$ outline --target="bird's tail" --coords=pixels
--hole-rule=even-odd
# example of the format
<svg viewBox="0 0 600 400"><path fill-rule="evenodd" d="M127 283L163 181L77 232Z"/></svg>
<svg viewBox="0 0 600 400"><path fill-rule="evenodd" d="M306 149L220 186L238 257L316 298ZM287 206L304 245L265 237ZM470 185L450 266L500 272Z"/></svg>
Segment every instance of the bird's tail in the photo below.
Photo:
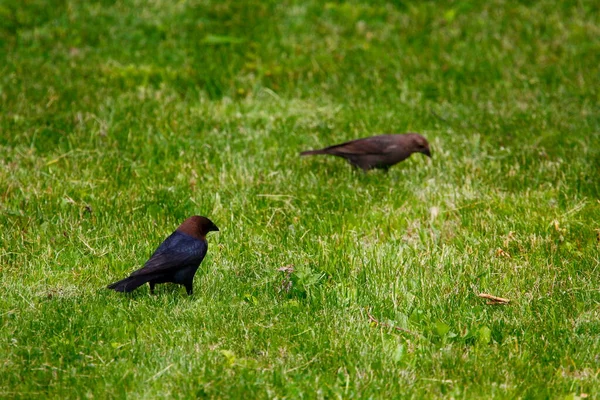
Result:
<svg viewBox="0 0 600 400"><path fill-rule="evenodd" d="M112 289L118 292L124 292L128 293L134 290L140 286L151 280L151 277L146 275L140 275L138 276L130 276L117 282L111 284L107 286L108 289Z"/></svg>
<svg viewBox="0 0 600 400"><path fill-rule="evenodd" d="M314 155L324 154L328 154L329 153L325 150L327 149L320 149L318 150L314 150L304 151L300 153L301 156Z"/></svg>

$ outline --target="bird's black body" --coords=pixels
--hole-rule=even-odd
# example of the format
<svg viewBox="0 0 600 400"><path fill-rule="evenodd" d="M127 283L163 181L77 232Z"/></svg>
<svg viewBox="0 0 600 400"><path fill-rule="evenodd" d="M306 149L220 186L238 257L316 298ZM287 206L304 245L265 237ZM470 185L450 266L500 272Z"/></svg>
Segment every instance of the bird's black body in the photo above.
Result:
<svg viewBox="0 0 600 400"><path fill-rule="evenodd" d="M204 236L206 233L201 230L204 235L186 233L190 225L194 227L194 223L186 225L187 221L163 241L143 267L133 272L129 277L108 286L108 288L121 292L131 292L148 281L152 294L156 284L169 282L183 285L189 295L193 294L193 278L208 249L208 245ZM204 227L206 231L219 229L206 218L211 224Z"/></svg>

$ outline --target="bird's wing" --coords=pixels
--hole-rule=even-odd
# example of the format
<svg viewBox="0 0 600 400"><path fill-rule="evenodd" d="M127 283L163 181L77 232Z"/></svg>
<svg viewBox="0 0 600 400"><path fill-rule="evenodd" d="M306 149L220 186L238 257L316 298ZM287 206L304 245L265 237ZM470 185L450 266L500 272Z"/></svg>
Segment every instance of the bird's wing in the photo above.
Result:
<svg viewBox="0 0 600 400"><path fill-rule="evenodd" d="M327 148L330 152L342 155L344 154L357 155L382 154L394 151L397 144L386 135L378 136L354 140Z"/></svg>
<svg viewBox="0 0 600 400"><path fill-rule="evenodd" d="M133 272L131 276L151 274L164 272L170 269L195 264L200 264L207 252L207 244L205 240L201 240L180 232L176 231L163 242L141 269Z"/></svg>

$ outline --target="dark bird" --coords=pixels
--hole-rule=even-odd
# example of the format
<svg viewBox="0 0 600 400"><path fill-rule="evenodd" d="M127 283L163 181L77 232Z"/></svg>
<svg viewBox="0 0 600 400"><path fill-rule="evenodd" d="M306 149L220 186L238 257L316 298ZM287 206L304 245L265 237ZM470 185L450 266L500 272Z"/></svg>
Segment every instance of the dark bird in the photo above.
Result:
<svg viewBox="0 0 600 400"><path fill-rule="evenodd" d="M130 276L107 287L119 292L131 292L148 281L150 288L150 293L154 293L155 284L171 282L184 285L188 295L193 295L193 278L208 249L206 238L207 233L211 231L219 231L218 227L206 217L200 216L192 216L184 221L169 237L165 239L142 268L132 272Z"/></svg>
<svg viewBox="0 0 600 400"><path fill-rule="evenodd" d="M386 170L409 157L413 153L419 152L431 158L428 141L421 134L411 133L404 134L388 134L369 137L355 140L317 150L304 151L300 153L300 156L325 154L341 157L346 159L355 167L359 167L365 171L376 168Z"/></svg>

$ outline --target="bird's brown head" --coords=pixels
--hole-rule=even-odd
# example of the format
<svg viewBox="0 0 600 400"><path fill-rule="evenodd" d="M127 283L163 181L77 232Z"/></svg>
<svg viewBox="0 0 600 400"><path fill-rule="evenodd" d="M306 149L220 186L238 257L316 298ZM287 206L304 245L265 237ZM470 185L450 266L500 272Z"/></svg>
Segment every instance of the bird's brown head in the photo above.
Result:
<svg viewBox="0 0 600 400"><path fill-rule="evenodd" d="M219 229L211 220L206 217L202 216L193 216L186 219L177 229L177 231L184 233L199 239L205 239L206 235L211 231L219 231Z"/></svg>
<svg viewBox="0 0 600 400"><path fill-rule="evenodd" d="M419 152L431 158L431 153L428 141L422 136L419 134L414 133L410 134L407 135L410 135L410 139L413 149L414 152Z"/></svg>

